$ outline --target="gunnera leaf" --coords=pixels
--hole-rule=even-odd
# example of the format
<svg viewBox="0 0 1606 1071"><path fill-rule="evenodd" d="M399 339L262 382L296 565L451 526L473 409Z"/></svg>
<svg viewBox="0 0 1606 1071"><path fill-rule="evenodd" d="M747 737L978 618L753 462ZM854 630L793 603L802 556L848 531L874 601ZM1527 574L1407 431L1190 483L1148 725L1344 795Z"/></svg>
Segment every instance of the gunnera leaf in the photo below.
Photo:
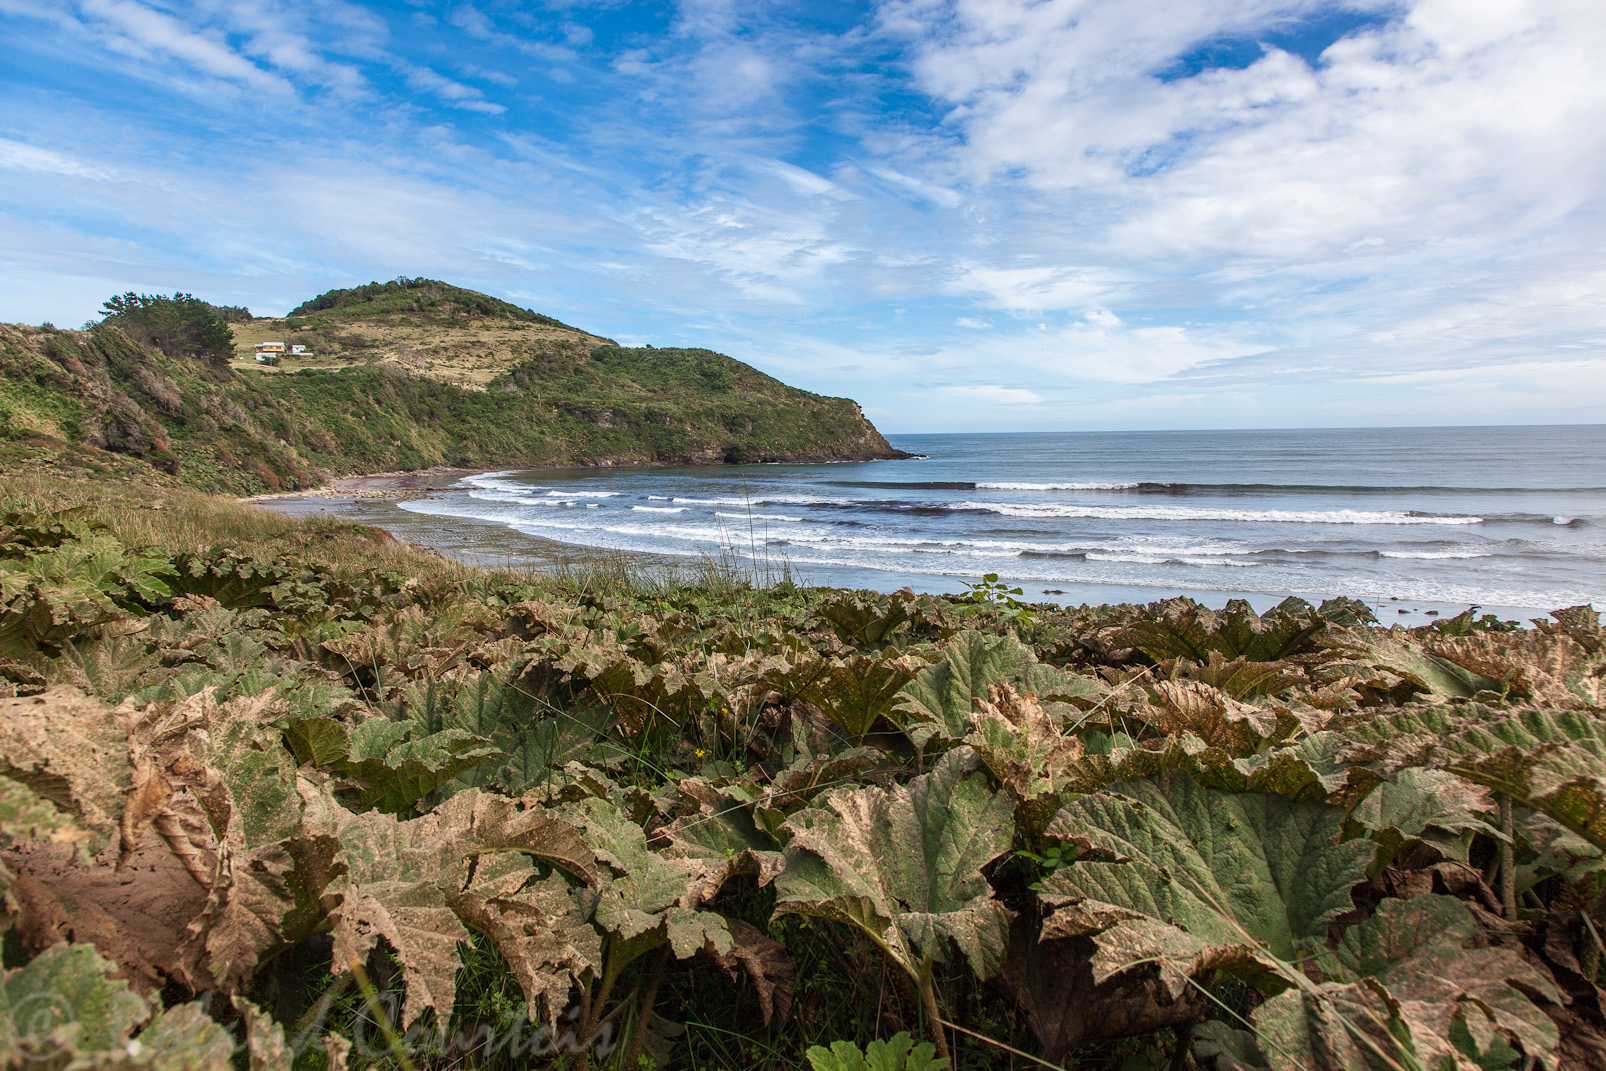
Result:
<svg viewBox="0 0 1606 1071"><path fill-rule="evenodd" d="M93 833L79 827L72 816L22 783L0 777L0 835L8 844L23 841L37 841L72 846L82 859L87 859L95 853L86 842L93 842L97 839Z"/></svg>
<svg viewBox="0 0 1606 1071"><path fill-rule="evenodd" d="M1509 694L1546 707L1599 708L1606 703L1606 648L1590 650L1564 630L1523 629L1511 632L1425 638L1423 646L1428 653L1496 683Z"/></svg>
<svg viewBox="0 0 1606 1071"><path fill-rule="evenodd" d="M948 752L931 772L888 790L874 787L832 790L813 806L793 814L782 828L790 836L778 885L776 915L801 914L837 920L859 928L912 978L918 978L923 960L946 961L951 939L977 976L984 979L996 973L1004 952L1012 912L994 898L981 869L1009 850L1014 832L1012 795L991 790L984 777L968 776L978 762L967 747Z"/></svg>
<svg viewBox="0 0 1606 1071"><path fill-rule="evenodd" d="M1138 964L1155 962L1173 995L1180 993L1194 973L1211 966L1234 971L1273 990L1280 989L1272 957L1289 962L1326 937L1328 921L1352 907L1350 890L1365 879L1373 848L1366 842L1337 843L1342 830L1343 810L1323 804L1299 804L1277 795L1226 792L1204 787L1188 774L1173 772L1123 783L1066 804L1049 828L1048 835L1080 846L1083 856L1044 880L1040 896L1056 910L1043 926L1045 938L1092 934L1098 946L1093 962L1096 982Z"/></svg>
<svg viewBox="0 0 1606 1071"><path fill-rule="evenodd" d="M333 969L340 974L362 960L381 937L388 941L403 967L406 984L403 1027L431 1006L441 1015L449 1014L455 994L455 974L460 965L457 945L469 938L465 924L485 933L505 956L524 989L533 1019L542 1005L553 1016L574 978L598 966L600 955L595 933L586 923L587 913L565 881L541 877L526 855L550 860L585 879L595 867L576 830L543 808L520 809L514 802L468 790L427 815L404 822L378 811L354 815L337 804L326 791L304 780L299 783L311 826L339 838L341 872L326 891L341 898L331 915L334 939Z"/></svg>
<svg viewBox="0 0 1606 1071"><path fill-rule="evenodd" d="M1280 730L1278 712L1238 701L1211 684L1200 681L1160 681L1154 687L1158 728L1169 735L1192 732L1208 745L1238 756L1253 754L1268 740L1279 739L1299 726L1290 716Z"/></svg>
<svg viewBox="0 0 1606 1071"><path fill-rule="evenodd" d="M1242 657L1229 660L1218 651L1211 651L1207 663L1195 663L1181 658L1169 660L1160 667L1176 680L1196 680L1218 689L1236 701L1277 693L1305 682L1306 677L1299 667L1288 661L1256 662Z"/></svg>
<svg viewBox="0 0 1606 1071"><path fill-rule="evenodd" d="M812 704L839 726L845 734L856 740L862 738L882 715L889 714L902 689L913 679L923 664L916 658L892 654L869 656L854 653L843 659L829 658L789 671L786 676L794 695Z"/></svg>
<svg viewBox="0 0 1606 1071"><path fill-rule="evenodd" d="M1556 1068L1557 1026L1535 1001L1561 1002L1554 982L1515 950L1480 946L1476 922L1465 904L1448 895L1426 894L1408 900L1384 899L1369 919L1347 929L1339 941L1329 979L1317 983L1301 977L1296 986L1269 999L1252 1012L1253 1037L1237 1031L1211 1031L1195 1052L1223 1052L1240 1067L1270 1067L1276 1071L1347 1071L1351 1068L1508 1068L1526 1054L1529 1064Z"/></svg>
<svg viewBox="0 0 1606 1071"><path fill-rule="evenodd" d="M1100 629L1100 638L1109 649L1136 648L1158 662L1179 657L1207 665L1213 652L1232 660L1240 658L1255 662L1275 662L1305 650L1311 638L1329 628L1329 623L1301 599L1291 597L1259 616L1245 600L1230 600L1221 611L1210 610L1190 599L1178 598L1129 609Z"/></svg>
<svg viewBox="0 0 1606 1071"><path fill-rule="evenodd" d="M1458 698L1469 699L1484 692L1504 692L1501 684L1426 650L1406 630L1396 627L1390 630L1362 629L1333 630L1322 638L1323 646L1344 656L1344 661L1334 663L1327 671L1331 679L1390 691L1403 682L1435 702Z"/></svg>
<svg viewBox="0 0 1606 1071"><path fill-rule="evenodd" d="M827 597L815 606L815 615L833 628L844 643L859 647L879 647L889 642L892 636L910 622L908 601L877 593L843 591Z"/></svg>
<svg viewBox="0 0 1606 1071"><path fill-rule="evenodd" d="M898 697L891 714L918 748L936 737L956 741L965 737L976 702L988 700L988 686L1007 683L1019 694L1031 694L1044 703L1066 703L1078 699L1094 702L1108 692L1097 680L1075 677L1038 661L1034 651L1012 635L997 636L975 631L959 632L940 649L944 659L921 670Z"/></svg>
<svg viewBox="0 0 1606 1071"><path fill-rule="evenodd" d="M752 924L731 918L727 922L733 942L727 952L713 954L714 962L732 978L740 971L750 979L758 996L764 1023L767 1027L774 1018L784 1023L792 1003L797 965L785 946L769 937Z"/></svg>
<svg viewBox="0 0 1606 1071"><path fill-rule="evenodd" d="M147 828L153 827L209 895L204 911L192 921L179 959L186 977L197 988L230 988L250 975L264 956L282 941L299 937L323 917L318 893L335 846L330 841L317 848L303 834L294 759L282 746L274 724L283 711L271 692L217 704L210 689L176 703L125 704L118 711L125 721L134 783L123 812L120 860L125 860L139 847ZM294 913L300 916L287 933L286 918Z"/></svg>
<svg viewBox="0 0 1606 1071"><path fill-rule="evenodd" d="M7 1028L0 1031L0 1064L28 1066L35 1063L66 1065L74 1055L102 1052L118 1047L150 1014L146 1001L131 991L126 983L109 979L115 965L100 956L92 946L60 944L48 948L22 967L0 975L0 1022Z"/></svg>
<svg viewBox="0 0 1606 1071"><path fill-rule="evenodd" d="M57 687L35 696L0 699L0 775L24 785L74 818L75 823L104 837L113 831L123 810L123 796L131 786L124 731L104 704L72 688Z"/></svg>
<svg viewBox="0 0 1606 1071"><path fill-rule="evenodd" d="M1451 896L1428 894L1407 901L1383 900L1372 917L1345 931L1336 953L1345 970L1356 979L1371 979L1385 987L1419 1052L1456 1048L1474 1061L1497 1049L1496 1038L1520 1046L1524 1052L1554 1067L1552 1054L1560 1039L1556 1025L1534 1001L1535 997L1560 1005L1563 999L1551 978L1510 948L1478 947L1478 926L1465 904Z"/></svg>
<svg viewBox="0 0 1606 1071"><path fill-rule="evenodd" d="M1374 871L1387 864L1407 841L1429 840L1445 858L1466 859L1461 835L1470 831L1482 832L1498 839L1499 833L1482 817L1494 811L1496 804L1488 790L1446 772L1415 768L1402 770L1394 780L1380 783L1351 810L1350 819L1368 833L1381 847Z"/></svg>
<svg viewBox="0 0 1606 1071"><path fill-rule="evenodd" d="M610 933L609 956L616 960L623 950L623 942L633 942L628 950L631 958L667 940L678 959L692 956L708 945L721 954L729 950L732 941L724 919L713 913L696 910L708 888L707 873L710 868L722 869L722 862L695 858L667 858L649 849L644 831L610 801L591 798L566 807L563 813L586 833L586 843L610 871L599 879L596 921ZM610 963L610 972L623 965Z"/></svg>
<svg viewBox="0 0 1606 1071"><path fill-rule="evenodd" d="M1356 742L1347 757L1355 761L1383 762L1391 770L1415 765L1437 768L1510 796L1516 802L1545 814L1597 847L1606 850L1606 719L1589 711L1501 710L1470 703L1455 711L1408 711L1374 720L1351 733Z"/></svg>
<svg viewBox="0 0 1606 1071"><path fill-rule="evenodd" d="M998 781L1018 796L1017 821L1037 826L1036 811L1044 811L1039 821L1046 823L1058 807L1058 794L1073 782L1068 772L1086 755L1082 739L1064 735L1056 722L1032 696L1019 696L1009 684L989 685L989 699L978 702L972 718L973 729L965 740ZM1046 797L1046 805L1040 809L1030 806Z"/></svg>
<svg viewBox="0 0 1606 1071"><path fill-rule="evenodd" d="M349 733L347 755L332 765L339 774L357 780L363 785L360 805L387 813L402 813L446 783L471 768L506 757L484 739L460 729L448 729L430 734L417 722L371 718L356 725Z"/></svg>

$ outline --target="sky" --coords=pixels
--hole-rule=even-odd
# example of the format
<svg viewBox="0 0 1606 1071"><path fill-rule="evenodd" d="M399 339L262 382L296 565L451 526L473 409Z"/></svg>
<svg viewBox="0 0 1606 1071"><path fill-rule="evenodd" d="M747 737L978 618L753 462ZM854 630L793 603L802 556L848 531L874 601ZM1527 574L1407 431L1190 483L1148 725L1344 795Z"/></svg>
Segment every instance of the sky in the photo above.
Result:
<svg viewBox="0 0 1606 1071"><path fill-rule="evenodd" d="M1342 4L1269 0L928 0L673 3L504 0L0 0L0 320L79 326L114 292L180 292L274 316L327 289L402 275L440 278L525 305L627 345L708 346L813 392L854 397L884 432L1606 423L1606 5L1597 0L1431 0Z"/></svg>

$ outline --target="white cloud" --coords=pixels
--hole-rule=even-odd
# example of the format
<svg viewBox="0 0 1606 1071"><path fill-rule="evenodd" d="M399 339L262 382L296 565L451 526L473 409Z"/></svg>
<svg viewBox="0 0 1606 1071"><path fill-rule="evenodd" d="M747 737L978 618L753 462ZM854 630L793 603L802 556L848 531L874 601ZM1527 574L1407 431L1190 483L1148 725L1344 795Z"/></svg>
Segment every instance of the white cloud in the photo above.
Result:
<svg viewBox="0 0 1606 1071"><path fill-rule="evenodd" d="M1406 0L1310 62L1269 44L1247 67L1160 78L1203 41L1261 41L1333 6L1323 0L1182 0L1150 7L1111 0L889 0L869 22L827 35L777 9L715 0L682 3L668 26L628 37L590 33L587 5L440 4L429 27L339 0L0 0L0 9L38 56L62 58L186 96L185 126L77 88L52 104L13 98L0 148L0 210L60 247L5 246L15 273L55 272L63 294L185 283L175 266L233 288L250 275L270 298L399 272L445 274L532 302L619 337L724 345L796 381L919 420L1161 421L1314 419L1449 410L1490 413L1501 390L1536 412L1570 412L1606 363L1606 279L1597 252L1606 242L1606 83L1595 71L1606 44L1606 9L1582 0ZM237 162L261 155L296 163L241 179Z"/></svg>
<svg viewBox="0 0 1606 1071"><path fill-rule="evenodd" d="M961 385L938 387L937 391L952 400L989 406L1033 406L1042 404L1044 398L1037 393L1027 389L988 384L984 385Z"/></svg>

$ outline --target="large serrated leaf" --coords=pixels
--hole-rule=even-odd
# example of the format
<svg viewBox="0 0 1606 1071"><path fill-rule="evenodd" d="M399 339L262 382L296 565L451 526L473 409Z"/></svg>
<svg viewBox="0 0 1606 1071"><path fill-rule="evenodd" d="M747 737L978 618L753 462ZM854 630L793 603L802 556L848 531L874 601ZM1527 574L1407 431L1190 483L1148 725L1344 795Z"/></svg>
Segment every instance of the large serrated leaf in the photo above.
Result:
<svg viewBox="0 0 1606 1071"><path fill-rule="evenodd" d="M0 699L0 774L24 785L68 813L83 827L109 836L123 810L123 796L131 786L124 733L102 703L72 688L54 688L36 696Z"/></svg>
<svg viewBox="0 0 1606 1071"><path fill-rule="evenodd" d="M958 633L942 647L943 660L921 670L899 696L892 713L918 747L935 737L959 741L966 735L976 702L987 700L991 685L1007 684L1020 694L1031 694L1043 702L1098 699L1108 691L1096 680L1073 677L1054 667L1039 663L1033 650L1011 635L995 636L975 631Z"/></svg>
<svg viewBox="0 0 1606 1071"><path fill-rule="evenodd" d="M845 734L857 740L863 737L881 716L889 714L902 689L924 665L918 659L888 653L880 656L852 654L843 659L829 658L788 670L778 681L788 686L797 697L811 703L840 727Z"/></svg>
<svg viewBox="0 0 1606 1071"><path fill-rule="evenodd" d="M11 1065L43 1061L64 1065L72 1054L105 1052L119 1045L149 1014L148 1004L123 982L108 978L116 966L99 955L92 946L57 944L43 951L27 965L0 976L0 1061Z"/></svg>
<svg viewBox="0 0 1606 1071"><path fill-rule="evenodd" d="M834 919L860 928L913 978L924 960L946 961L948 940L953 940L979 978L991 977L1002 959L1011 912L992 897L982 869L1009 849L1014 834L1012 795L990 790L982 778L966 776L977 760L966 747L949 752L932 772L885 791L875 787L831 791L816 805L792 815L782 828L791 835L785 853L785 868L777 880L777 914L802 914Z"/></svg>
<svg viewBox="0 0 1606 1071"><path fill-rule="evenodd" d="M1043 928L1046 937L1092 934L1096 939L1095 976L1098 981L1140 963L1156 962L1173 993L1179 993L1195 971L1212 966L1237 969L1275 989L1273 957L1289 961L1326 935L1327 922L1351 907L1350 890L1365 879L1373 849L1365 843L1336 844L1342 829L1343 810L1322 804L1298 804L1276 795L1225 792L1204 787L1185 773L1168 773L1125 783L1065 805L1047 833L1078 845L1091 855L1058 870L1043 882L1041 898L1057 908Z"/></svg>
<svg viewBox="0 0 1606 1071"><path fill-rule="evenodd" d="M1393 770L1417 765L1438 768L1510 796L1515 801L1551 817L1598 848L1606 850L1606 718L1592 711L1503 710L1470 704L1458 710L1408 711L1378 719L1354 731L1356 743L1347 756L1353 761L1380 761Z"/></svg>
<svg viewBox="0 0 1606 1071"><path fill-rule="evenodd" d="M353 815L334 802L324 790L304 780L299 785L312 827L336 837L341 846L338 862L343 871L328 888L341 902L332 912L335 971L342 973L363 959L381 936L391 945L403 967L407 988L402 1021L408 1025L427 1007L447 1015L454 999L459 944L468 939L468 926L485 934L503 953L523 987L533 1017L541 1004L554 1016L573 979L599 967L600 947L571 888L559 878L542 879L525 856L548 859L583 877L595 874L593 859L574 828L543 808L520 809L514 802L469 790L429 814L406 822L376 811Z"/></svg>

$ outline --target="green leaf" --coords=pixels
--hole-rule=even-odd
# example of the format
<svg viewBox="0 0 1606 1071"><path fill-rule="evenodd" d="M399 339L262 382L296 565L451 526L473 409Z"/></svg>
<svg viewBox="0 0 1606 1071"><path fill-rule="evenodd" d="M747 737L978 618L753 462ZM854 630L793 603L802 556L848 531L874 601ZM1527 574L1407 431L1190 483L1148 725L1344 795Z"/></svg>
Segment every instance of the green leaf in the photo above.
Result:
<svg viewBox="0 0 1606 1071"><path fill-rule="evenodd" d="M334 767L342 774L364 782L360 805L389 813L401 813L466 770L504 757L504 753L489 745L486 740L460 729L448 729L426 735L416 722L392 722L381 717L361 721L348 735L348 756Z"/></svg>
<svg viewBox="0 0 1606 1071"><path fill-rule="evenodd" d="M595 919L620 942L631 942L631 958L668 940L677 958L686 958L710 944L716 952L729 952L732 938L721 916L696 910L707 891L709 869L722 867L723 862L689 857L667 858L649 849L644 831L610 801L590 798L569 806L564 813L586 833L586 843L612 873L601 879ZM610 971L621 965L610 963Z"/></svg>
<svg viewBox="0 0 1606 1071"><path fill-rule="evenodd" d="M934 1058L935 1046L930 1042L914 1043L908 1032L900 1032L891 1038L874 1040L862 1051L852 1042L839 1040L832 1043L829 1049L822 1046L811 1046L805 1053L814 1071L944 1071L949 1065L949 1060Z"/></svg>
<svg viewBox="0 0 1606 1071"><path fill-rule="evenodd" d="M862 738L880 717L889 713L901 690L915 675L922 664L918 659L890 654L875 657L852 653L845 659L828 658L789 672L787 677L796 696L816 706L853 739Z"/></svg>
<svg viewBox="0 0 1606 1071"><path fill-rule="evenodd" d="M120 1046L130 1033L150 1015L146 1002L130 990L126 982L109 978L116 965L100 956L92 946L59 943L48 948L23 967L4 972L0 984L0 1062L24 1064L36 1061L66 1062L73 1054L104 1052Z"/></svg>
<svg viewBox="0 0 1606 1071"><path fill-rule="evenodd" d="M1011 794L991 791L983 778L966 776L977 760L967 747L948 752L932 772L887 790L873 787L833 790L813 806L791 816L782 828L790 834L782 873L777 879L777 915L798 914L834 919L860 928L912 977L917 977L923 959L946 961L951 938L979 978L991 977L1000 965L1012 913L993 898L981 869L1009 850L1014 832Z"/></svg>
<svg viewBox="0 0 1606 1071"><path fill-rule="evenodd" d="M900 695L891 713L918 747L935 738L958 740L966 735L976 702L988 700L990 685L1009 684L1019 694L1032 694L1045 703L1077 699L1096 700L1108 691L1095 680L1073 677L1055 668L1038 663L1035 652L1012 635L995 636L975 631L959 632L941 648L944 660L922 669Z"/></svg>
<svg viewBox="0 0 1606 1071"><path fill-rule="evenodd" d="M1380 761L1393 770L1416 765L1437 768L1510 796L1514 801L1547 815L1602 850L1606 850L1606 719L1587 711L1503 710L1470 704L1453 710L1408 711L1374 720L1351 731L1356 744L1347 756L1353 761Z"/></svg>
<svg viewBox="0 0 1606 1071"><path fill-rule="evenodd" d="M1343 655L1346 661L1335 664L1329 672L1337 679L1388 691L1403 681L1435 701L1457 698L1471 698L1485 691L1503 691L1499 683L1427 651L1415 643L1410 634L1397 627L1391 630L1367 629L1334 630L1322 639L1324 646Z"/></svg>
<svg viewBox="0 0 1606 1071"><path fill-rule="evenodd" d="M298 763L324 767L333 767L347 759L349 752L346 726L330 717L292 717L285 721L283 730L286 745L294 755Z"/></svg>
<svg viewBox="0 0 1606 1071"><path fill-rule="evenodd" d="M1044 926L1044 937L1093 935L1098 947L1093 963L1097 982L1140 963L1155 962L1172 993L1182 993L1190 976L1207 966L1239 971L1254 982L1277 989L1274 958L1290 961L1325 938L1328 921L1352 907L1349 890L1365 879L1372 846L1358 841L1339 845L1343 811L1323 804L1298 804L1276 795L1225 792L1205 787L1185 773L1168 773L1125 783L1066 804L1047 833L1080 846L1081 857L1044 880L1040 897L1056 909Z"/></svg>

